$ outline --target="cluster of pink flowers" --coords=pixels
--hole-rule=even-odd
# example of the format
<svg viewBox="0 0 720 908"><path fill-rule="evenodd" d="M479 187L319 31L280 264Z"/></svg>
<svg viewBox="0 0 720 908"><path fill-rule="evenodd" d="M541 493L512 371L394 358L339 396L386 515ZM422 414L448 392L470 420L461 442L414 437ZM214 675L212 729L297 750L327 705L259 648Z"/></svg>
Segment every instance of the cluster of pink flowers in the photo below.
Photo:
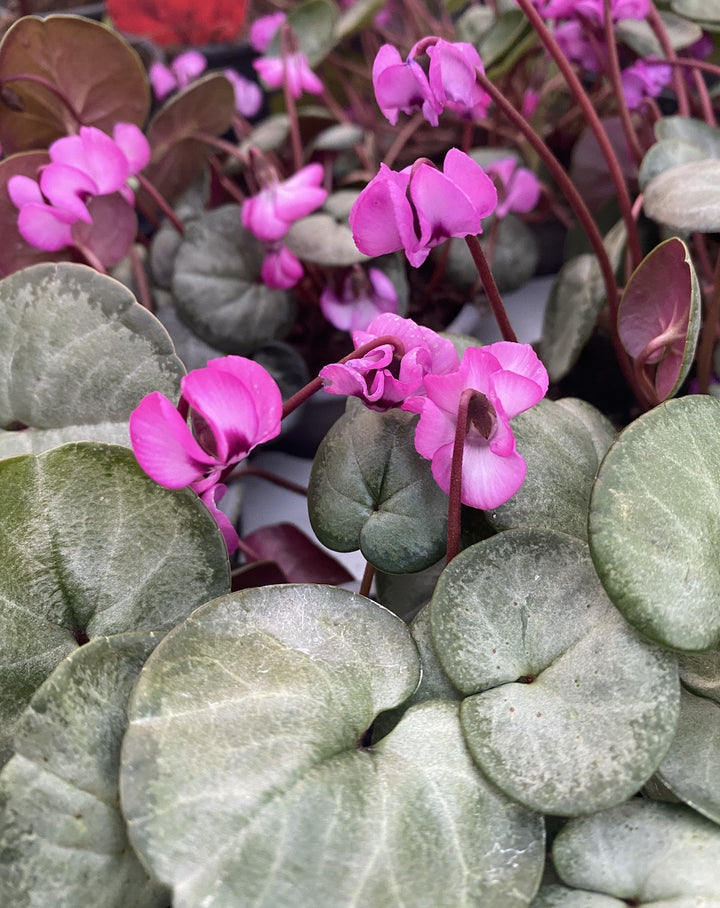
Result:
<svg viewBox="0 0 720 908"><path fill-rule="evenodd" d="M62 137L49 146L50 163L42 168L38 180L22 175L10 177L7 186L10 199L19 210L18 229L25 240L41 250L54 251L75 245L92 246L92 231L82 230L82 225L93 225L92 203L99 198L109 198L116 219L131 218L134 226L134 194L128 183L129 178L139 173L149 163L151 151L146 138L138 127L130 123L117 123L112 138L96 127L81 127L78 135ZM106 266L114 264L126 254L129 242L124 242L108 251L107 243L104 247L109 258L101 263Z"/></svg>
<svg viewBox="0 0 720 908"><path fill-rule="evenodd" d="M480 57L473 45L465 42L450 42L435 38L430 44L426 40L419 42L413 47L404 62L396 47L383 44L374 60L372 79L378 105L391 124L396 124L400 112L408 114L420 109L427 121L437 127L439 116L447 107L463 118L476 119L485 115L490 102L489 98L476 82L476 69L484 70ZM415 57L425 51L430 59L427 75Z"/></svg>
<svg viewBox="0 0 720 908"><path fill-rule="evenodd" d="M241 216L243 226L268 245L260 276L268 287L286 289L295 285L303 274L302 265L289 249L280 242L295 221L309 214L323 204L328 192L320 185L324 178L323 167L318 164L309 164L286 180L280 181L275 173L268 172L266 184L258 194L245 200L242 207Z"/></svg>
<svg viewBox="0 0 720 908"><path fill-rule="evenodd" d="M293 98L300 98L304 91L312 94L321 95L324 91L323 83L311 69L306 55L296 48L289 53L281 56L266 55L254 61L253 66L267 87L273 89L281 88L286 83ZM287 17L285 13L280 12L258 18L251 26L249 40L254 49L261 53L265 53L278 32L285 25Z"/></svg>

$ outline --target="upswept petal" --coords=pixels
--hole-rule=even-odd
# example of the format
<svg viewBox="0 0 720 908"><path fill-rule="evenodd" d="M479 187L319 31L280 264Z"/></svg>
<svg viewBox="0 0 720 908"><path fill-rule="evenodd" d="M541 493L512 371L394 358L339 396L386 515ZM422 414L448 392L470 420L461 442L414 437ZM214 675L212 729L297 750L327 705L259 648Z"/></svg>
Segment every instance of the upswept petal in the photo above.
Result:
<svg viewBox="0 0 720 908"><path fill-rule="evenodd" d="M52 163L43 169L40 178L40 187L44 195L53 205L66 211L73 215L73 220L81 220L87 223L92 223L91 216L82 196L93 195L97 194L97 186L89 176L77 167L60 163Z"/></svg>
<svg viewBox="0 0 720 908"><path fill-rule="evenodd" d="M427 52L430 57L429 80L433 93L443 104L448 100L461 102L470 109L473 105L476 82L475 66L482 68L480 57L473 45L463 42L448 42L440 39L434 46L430 46Z"/></svg>
<svg viewBox="0 0 720 908"><path fill-rule="evenodd" d="M149 68L148 74L152 88L156 98L161 101L175 90L177 86L177 80L174 74L169 67L159 61L155 61Z"/></svg>
<svg viewBox="0 0 720 908"><path fill-rule="evenodd" d="M283 405L281 392L275 380L263 366L253 360L240 356L230 355L207 361L207 368L211 370L219 370L228 372L245 385L255 403L257 411L257 431L253 446L268 441L280 433Z"/></svg>
<svg viewBox="0 0 720 908"><path fill-rule="evenodd" d="M19 209L28 204L45 204L45 200L40 189L39 183L31 178L23 175L16 175L9 178L7 185L8 194L13 204Z"/></svg>
<svg viewBox="0 0 720 908"><path fill-rule="evenodd" d="M181 488L199 480L210 470L219 467L217 460L205 452L196 441L185 421L170 401L159 392L152 392L143 399L130 416L129 427L131 444L137 460L143 470L158 483L168 488Z"/></svg>
<svg viewBox="0 0 720 908"><path fill-rule="evenodd" d="M259 194L246 199L242 204L241 213L241 220L244 227L251 232L259 239L265 242L271 242L281 239L287 232L290 226L288 222L277 214L273 188L262 189Z"/></svg>
<svg viewBox="0 0 720 908"><path fill-rule="evenodd" d="M482 231L481 221L475 206L465 192L445 175L433 167L423 164L416 169L411 177L410 192L420 229L419 245L427 248L436 245L450 237L456 236L475 235Z"/></svg>
<svg viewBox="0 0 720 908"><path fill-rule="evenodd" d="M273 289L289 289L297 284L303 275L304 269L299 259L285 246L279 244L278 248L268 248L261 267L261 280L269 287Z"/></svg>
<svg viewBox="0 0 720 908"><path fill-rule="evenodd" d="M542 392L541 397L547 392L549 381L547 371L531 345L500 341L482 348L487 352L492 354L499 363L503 369L517 374L529 379L539 386Z"/></svg>
<svg viewBox="0 0 720 908"><path fill-rule="evenodd" d="M278 12L260 17L254 21L250 28L249 37L250 43L254 49L260 53L264 53L267 48L270 44L274 36L287 17L286 13L282 12Z"/></svg>
<svg viewBox="0 0 720 908"><path fill-rule="evenodd" d="M465 190L477 213L480 218L488 217L494 210L497 204L497 190L491 179L485 172L481 166L465 153L456 148L452 148L447 152L443 165L443 173L451 181Z"/></svg>
<svg viewBox="0 0 720 908"><path fill-rule="evenodd" d="M253 66L261 78L269 88L278 88L282 86L284 77L284 67L282 58L274 57L264 57L253 61Z"/></svg>
<svg viewBox="0 0 720 908"><path fill-rule="evenodd" d="M365 254L373 257L403 249L403 243L397 221L397 213L390 192L390 187L401 174L397 174L385 165L381 164L379 173L361 192L353 204L349 214L349 222L357 248ZM406 200L407 211L400 212L401 218L406 217L412 222L412 212Z"/></svg>
<svg viewBox="0 0 720 908"><path fill-rule="evenodd" d="M144 169L150 161L151 153L150 146L143 132L133 123L117 123L113 130L113 139L124 155L127 161L130 175L135 175Z"/></svg>
<svg viewBox="0 0 720 908"><path fill-rule="evenodd" d="M319 377L322 381L324 390L329 393L347 396L357 396L364 397L367 387L364 375L356 370L346 368L347 364L334 363L327 365L320 370Z"/></svg>
<svg viewBox="0 0 720 908"><path fill-rule="evenodd" d="M69 213L45 204L30 203L23 206L18 215L18 230L23 239L35 247L44 251L57 251L63 248L74 245L72 233L72 226L75 222L75 217Z"/></svg>
<svg viewBox="0 0 720 908"><path fill-rule="evenodd" d="M207 67L207 61L204 55L198 51L193 50L189 50L177 56L172 62L171 67L177 78L180 89L186 87L190 82L198 77Z"/></svg>
<svg viewBox="0 0 720 908"><path fill-rule="evenodd" d="M68 136L57 140L50 146L49 151L52 162L63 163L79 169L89 176L96 185L95 194L107 194L118 190L126 181L129 175L128 161L122 151L108 135L98 128L82 126L78 136Z"/></svg>
<svg viewBox="0 0 720 908"><path fill-rule="evenodd" d="M275 187L274 194L275 213L289 224L309 214L322 205L327 197L327 191L321 187L307 184L307 182L299 183L293 183L292 178Z"/></svg>
<svg viewBox="0 0 720 908"><path fill-rule="evenodd" d="M508 187L506 203L511 210L522 213L532 211L537 205L540 198L540 185L534 173L526 168L517 169Z"/></svg>

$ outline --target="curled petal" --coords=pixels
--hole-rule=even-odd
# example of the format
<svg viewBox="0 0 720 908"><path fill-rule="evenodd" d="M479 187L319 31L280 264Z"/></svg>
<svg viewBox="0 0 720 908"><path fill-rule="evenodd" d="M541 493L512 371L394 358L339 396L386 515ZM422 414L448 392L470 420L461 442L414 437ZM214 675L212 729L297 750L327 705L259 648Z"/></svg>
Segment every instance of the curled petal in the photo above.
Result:
<svg viewBox="0 0 720 908"><path fill-rule="evenodd" d="M19 209L28 204L45 204L45 200L43 196L37 181L23 175L17 175L10 177L7 183L7 189L9 197L15 206Z"/></svg>
<svg viewBox="0 0 720 908"><path fill-rule="evenodd" d="M253 446L270 440L279 434L282 415L282 396L277 383L264 367L253 360L240 356L231 355L207 361L207 369L228 372L244 385L255 403L257 414L257 427Z"/></svg>
<svg viewBox="0 0 720 908"><path fill-rule="evenodd" d="M158 100L162 100L173 92L177 87L177 79L171 69L163 63L156 61L150 67L148 73L153 92Z"/></svg>
<svg viewBox="0 0 720 908"><path fill-rule="evenodd" d="M133 123L117 123L113 130L113 139L124 155L127 161L130 175L135 175L144 169L150 161L151 151L148 141L142 131Z"/></svg>
<svg viewBox="0 0 720 908"><path fill-rule="evenodd" d="M379 173L362 191L353 204L349 216L349 222L357 248L365 254L373 257L403 249L404 245L399 225L402 225L403 236L413 229L413 216L411 207L404 195L409 179L409 175L395 172L382 163ZM399 191L391 191L391 187Z"/></svg>
<svg viewBox="0 0 720 908"><path fill-rule="evenodd" d="M177 78L178 84L180 88L184 88L200 75L207 67L207 61L203 54L197 51L191 50L178 55L172 62L171 67Z"/></svg>
<svg viewBox="0 0 720 908"><path fill-rule="evenodd" d="M91 224L92 220L85 201L87 197L97 194L97 187L92 178L77 167L60 163L52 163L43 169L40 179L40 187L46 198L55 206L72 214L74 220L81 220Z"/></svg>
<svg viewBox="0 0 720 908"><path fill-rule="evenodd" d="M261 277L265 285L273 289L289 289L295 286L302 277L304 272L303 266L299 260L287 247L281 245L277 248L269 248L261 267Z"/></svg>
<svg viewBox="0 0 720 908"><path fill-rule="evenodd" d="M18 217L18 230L21 236L29 243L39 249L46 251L56 251L74 244L72 232L72 226L76 220L72 214L45 204L30 203L23 206Z"/></svg>
<svg viewBox="0 0 720 908"><path fill-rule="evenodd" d="M216 521L225 541L229 556L237 549L239 542L239 538L235 528L225 513L219 508L217 503L223 496L226 490L226 486L222 484L218 483L205 490L201 495L201 499L213 516Z"/></svg>
<svg viewBox="0 0 720 908"><path fill-rule="evenodd" d="M88 176L95 185L95 194L104 194L116 191L126 182L130 171L125 155L112 138L96 127L80 127L80 135L64 137L55 141L49 148L51 162L68 165L78 169Z"/></svg>
<svg viewBox="0 0 720 908"><path fill-rule="evenodd" d="M218 461L202 449L193 436L186 422L170 401L159 392L152 392L143 399L131 415L129 425L131 444L137 460L143 470L158 483L168 488L181 488L199 480L210 471L219 467Z"/></svg>

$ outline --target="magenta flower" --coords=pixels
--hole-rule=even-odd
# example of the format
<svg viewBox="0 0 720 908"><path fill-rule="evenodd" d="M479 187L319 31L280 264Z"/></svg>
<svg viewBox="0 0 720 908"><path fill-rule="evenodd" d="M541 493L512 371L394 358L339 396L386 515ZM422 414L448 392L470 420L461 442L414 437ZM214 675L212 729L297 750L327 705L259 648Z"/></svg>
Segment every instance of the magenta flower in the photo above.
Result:
<svg viewBox="0 0 720 908"><path fill-rule="evenodd" d="M298 51L288 54L284 57L264 57L254 61L253 65L267 87L272 89L281 88L286 80L291 95L298 100L304 91L312 94L321 95L324 91L324 87L321 81L310 68L307 57L302 53Z"/></svg>
<svg viewBox="0 0 720 908"><path fill-rule="evenodd" d="M181 396L177 409L161 392L153 392L144 398L130 416L130 439L138 463L149 476L167 489L189 486L201 496L210 509L214 509L217 486L234 466L246 457L254 447L277 436L280 430L282 400L278 386L266 370L253 361L237 355L208 361L207 367L191 371L181 381Z"/></svg>
<svg viewBox="0 0 720 908"><path fill-rule="evenodd" d="M344 331L365 331L375 318L384 313L397 314L398 299L394 284L379 268L369 268L366 273L359 265L346 273L339 295L328 287L320 295L320 307L325 317L334 327Z"/></svg>
<svg viewBox="0 0 720 908"><path fill-rule="evenodd" d="M428 46L427 52L430 57L429 76L430 86L436 100L444 108L449 108L460 116L473 119L484 117L490 104L490 98L477 82L476 70L485 71L477 50L468 42L448 42L444 40L439 40L433 45Z"/></svg>
<svg viewBox="0 0 720 908"><path fill-rule="evenodd" d="M540 184L534 173L527 168L519 167L515 158L510 157L492 162L487 167L487 173L496 178L499 185L498 190L498 204L495 210L496 218L502 218L512 211L520 213L526 213L533 210L537 205L540 198Z"/></svg>
<svg viewBox="0 0 720 908"><path fill-rule="evenodd" d="M73 227L77 222L93 223L88 205L91 198L118 193L128 206L134 206L134 195L126 181L146 166L150 158L150 147L141 130L132 123L117 123L111 137L95 127L80 127L80 134L57 139L49 148L51 163L42 169L39 182L21 175L10 177L7 186L9 196L19 210L18 230L26 241L45 251L55 251L74 244ZM125 253L115 255L116 262Z"/></svg>
<svg viewBox="0 0 720 908"><path fill-rule="evenodd" d="M235 98L235 107L238 113L244 117L254 117L261 109L263 100L262 91L256 83L244 77L231 69L225 69L224 74L233 86Z"/></svg>
<svg viewBox="0 0 720 908"><path fill-rule="evenodd" d="M285 12L278 12L257 18L249 30L249 41L251 45L257 52L262 53L266 51L279 28L283 25L287 18Z"/></svg>
<svg viewBox="0 0 720 908"><path fill-rule="evenodd" d="M445 493L449 491L452 459L460 399L466 389L475 389L469 403L468 426L463 455L461 501L471 507L488 510L498 507L518 491L526 475L526 463L517 450L510 423L511 418L535 405L546 393L548 386L547 372L530 345L500 342L481 348L468 348L458 371L445 375L426 375L425 380L426 397L409 399L402 408L421 414L416 430L415 445L418 452L432 463L433 476Z"/></svg>
<svg viewBox="0 0 720 908"><path fill-rule="evenodd" d="M150 67L148 75L155 95L158 100L162 100L174 91L185 88L207 68L207 62L205 58L200 52L191 50L179 55L167 66L160 62L153 63Z"/></svg>
<svg viewBox="0 0 720 908"><path fill-rule="evenodd" d="M304 272L303 266L294 254L286 247L279 243L273 243L268 245L261 269L261 277L266 286L275 289L289 289L297 284Z"/></svg>
<svg viewBox="0 0 720 908"><path fill-rule="evenodd" d="M293 222L309 214L325 202L327 191L321 187L324 177L323 167L318 164L310 164L300 170L288 179L282 182L277 180L264 187L259 194L248 199L243 203L241 216L243 226L250 231L259 239L266 242L277 241L285 235Z"/></svg>
<svg viewBox="0 0 720 908"><path fill-rule="evenodd" d="M442 171L423 159L399 172L392 171L382 163L378 174L364 189L353 204L349 217L355 243L361 252L373 257L403 249L411 265L417 267L425 261L431 249L449 238L482 233L482 219L492 213L497 203L497 190L481 166L464 153L453 147L446 155Z"/></svg>
<svg viewBox="0 0 720 908"><path fill-rule="evenodd" d="M420 65L413 58L403 61L399 52L394 46L387 44L381 47L376 56L372 71L372 80L377 102L383 114L393 126L397 123L400 111L408 114L421 109L425 118L433 126L438 126L438 118L443 108L431 89L428 79Z"/></svg>
<svg viewBox="0 0 720 908"><path fill-rule="evenodd" d="M402 343L404 349L399 353L392 344L383 344L360 358L326 366L318 373L328 393L359 397L367 407L381 412L400 405L410 396L424 394L423 381L430 374L443 374L456 370L460 363L453 344L430 329L417 325L414 321L391 314L383 314L374 319L366 331L354 331L353 342L356 349L377 338L390 334Z"/></svg>
<svg viewBox="0 0 720 908"><path fill-rule="evenodd" d="M639 60L622 71L621 76L622 87L626 103L629 109L634 110L640 106L645 98L658 96L664 87L669 84L672 78L672 70L669 65L647 61Z"/></svg>

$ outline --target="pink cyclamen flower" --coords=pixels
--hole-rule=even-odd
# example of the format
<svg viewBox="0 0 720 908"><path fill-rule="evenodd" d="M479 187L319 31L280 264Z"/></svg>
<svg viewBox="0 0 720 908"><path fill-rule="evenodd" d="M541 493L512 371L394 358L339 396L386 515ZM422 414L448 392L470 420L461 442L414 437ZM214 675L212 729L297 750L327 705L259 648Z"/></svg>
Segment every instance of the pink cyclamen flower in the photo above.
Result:
<svg viewBox="0 0 720 908"><path fill-rule="evenodd" d="M273 243L268 245L261 269L261 277L266 286L275 289L289 289L297 284L303 275L304 271L302 264L292 252L285 246L279 243Z"/></svg>
<svg viewBox="0 0 720 908"><path fill-rule="evenodd" d="M153 63L150 67L148 75L155 95L158 100L162 100L174 91L185 88L203 72L207 66L206 58L199 52L191 50L177 56L168 66L159 62Z"/></svg>
<svg viewBox="0 0 720 908"><path fill-rule="evenodd" d="M235 106L238 113L244 117L253 117L258 114L262 106L263 99L262 92L258 85L254 82L244 77L231 69L225 69L224 74L233 86L235 98Z"/></svg>
<svg viewBox="0 0 720 908"><path fill-rule="evenodd" d="M20 174L8 179L8 193L15 206L19 208L18 230L26 241L45 251L55 251L73 244L72 226L79 221L92 225L88 202L89 198L119 193L129 206L134 206L134 194L126 181L146 166L150 158L150 147L141 130L132 123L117 123L111 137L95 127L81 127L79 135L69 136L57 140L48 148L51 163L42 169L39 182Z"/></svg>
<svg viewBox="0 0 720 908"><path fill-rule="evenodd" d="M228 356L209 361L206 367L192 371L181 379L181 396L177 409L160 391L146 395L131 415L129 424L131 444L139 464L150 477L166 488L180 488L189 486L201 496L210 509L214 510L218 485L235 464L246 458L254 447L279 435L282 410L281 394L275 381L261 365L244 357ZM235 546L238 539L232 530Z"/></svg>
<svg viewBox="0 0 720 908"><path fill-rule="evenodd" d="M672 70L669 65L639 60L621 72L621 81L625 100L629 109L634 110L639 108L645 98L658 96L665 86L669 84L672 78Z"/></svg>
<svg viewBox="0 0 720 908"><path fill-rule="evenodd" d="M377 338L391 334L403 344L402 353L391 344L380 345L361 358L324 366L319 375L328 393L359 397L368 408L381 412L400 405L411 395L418 396L424 394L423 381L430 374L443 374L456 370L460 363L453 344L430 329L417 325L413 320L386 313L373 320L366 331L354 331L353 342L356 349Z"/></svg>
<svg viewBox="0 0 720 908"><path fill-rule="evenodd" d="M260 17L252 24L249 33L249 41L251 45L257 52L262 53L266 51L279 28L283 25L287 18L285 12L277 12L275 13Z"/></svg>
<svg viewBox="0 0 720 908"><path fill-rule="evenodd" d="M341 331L365 331L375 318L384 313L397 314L398 299L394 284L386 274L379 269L371 267L366 272L358 265L345 275L339 295L329 287L324 290L320 297L320 307L324 316L332 325Z"/></svg>
<svg viewBox="0 0 720 908"><path fill-rule="evenodd" d="M438 126L438 118L443 109L433 92L423 69L415 60L409 58L404 62L399 52L394 46L387 44L381 47L376 56L372 71L372 80L377 102L383 114L393 126L397 123L400 112L408 114L421 109L425 118L433 126Z"/></svg>
<svg viewBox="0 0 720 908"><path fill-rule="evenodd" d="M540 184L534 173L528 169L519 166L515 158L510 157L492 162L487 167L487 174L496 177L499 184L498 193L498 203L494 213L497 218L502 218L512 211L520 213L526 213L533 210L537 205L540 198Z"/></svg>
<svg viewBox="0 0 720 908"><path fill-rule="evenodd" d="M417 267L425 261L431 249L449 238L482 233L482 219L491 214L497 203L497 189L479 164L454 147L447 152L442 171L423 159L399 172L393 171L382 163L378 175L368 184L355 201L350 212L349 221L357 248L363 253L373 257L403 249L411 265Z"/></svg>
<svg viewBox="0 0 720 908"><path fill-rule="evenodd" d="M449 108L460 116L475 119L485 116L490 103L490 98L477 82L476 75L477 70L484 72L483 64L475 47L467 42L450 42L439 39L435 44L429 46L426 51L430 57L429 76L430 87L438 103L444 108Z"/></svg>
<svg viewBox="0 0 720 908"><path fill-rule="evenodd" d="M288 54L284 57L264 57L254 61L253 66L256 70L268 88L275 89L282 87L286 81L291 95L298 100L304 91L312 94L321 95L325 90L322 82L311 69L307 57L302 53L298 51Z"/></svg>
<svg viewBox="0 0 720 908"><path fill-rule="evenodd" d="M458 372L446 375L428 375L425 379L426 398L411 398L402 408L421 413L415 436L415 448L424 457L432 461L433 476L444 491L449 493L452 459L460 399L467 388L475 391L469 402L468 425L463 454L461 501L468 506L485 510L496 508L515 494L523 483L526 473L526 463L518 452L510 423L511 418L535 405L546 393L548 386L547 372L530 345L500 342L481 348L467 348Z"/></svg>
<svg viewBox="0 0 720 908"><path fill-rule="evenodd" d="M241 217L243 226L250 231L259 239L266 242L279 240L285 235L293 222L307 215L324 203L328 192L320 186L325 176L322 166L318 164L309 164L285 181L275 181L264 187L257 195L245 200L242 207Z"/></svg>

